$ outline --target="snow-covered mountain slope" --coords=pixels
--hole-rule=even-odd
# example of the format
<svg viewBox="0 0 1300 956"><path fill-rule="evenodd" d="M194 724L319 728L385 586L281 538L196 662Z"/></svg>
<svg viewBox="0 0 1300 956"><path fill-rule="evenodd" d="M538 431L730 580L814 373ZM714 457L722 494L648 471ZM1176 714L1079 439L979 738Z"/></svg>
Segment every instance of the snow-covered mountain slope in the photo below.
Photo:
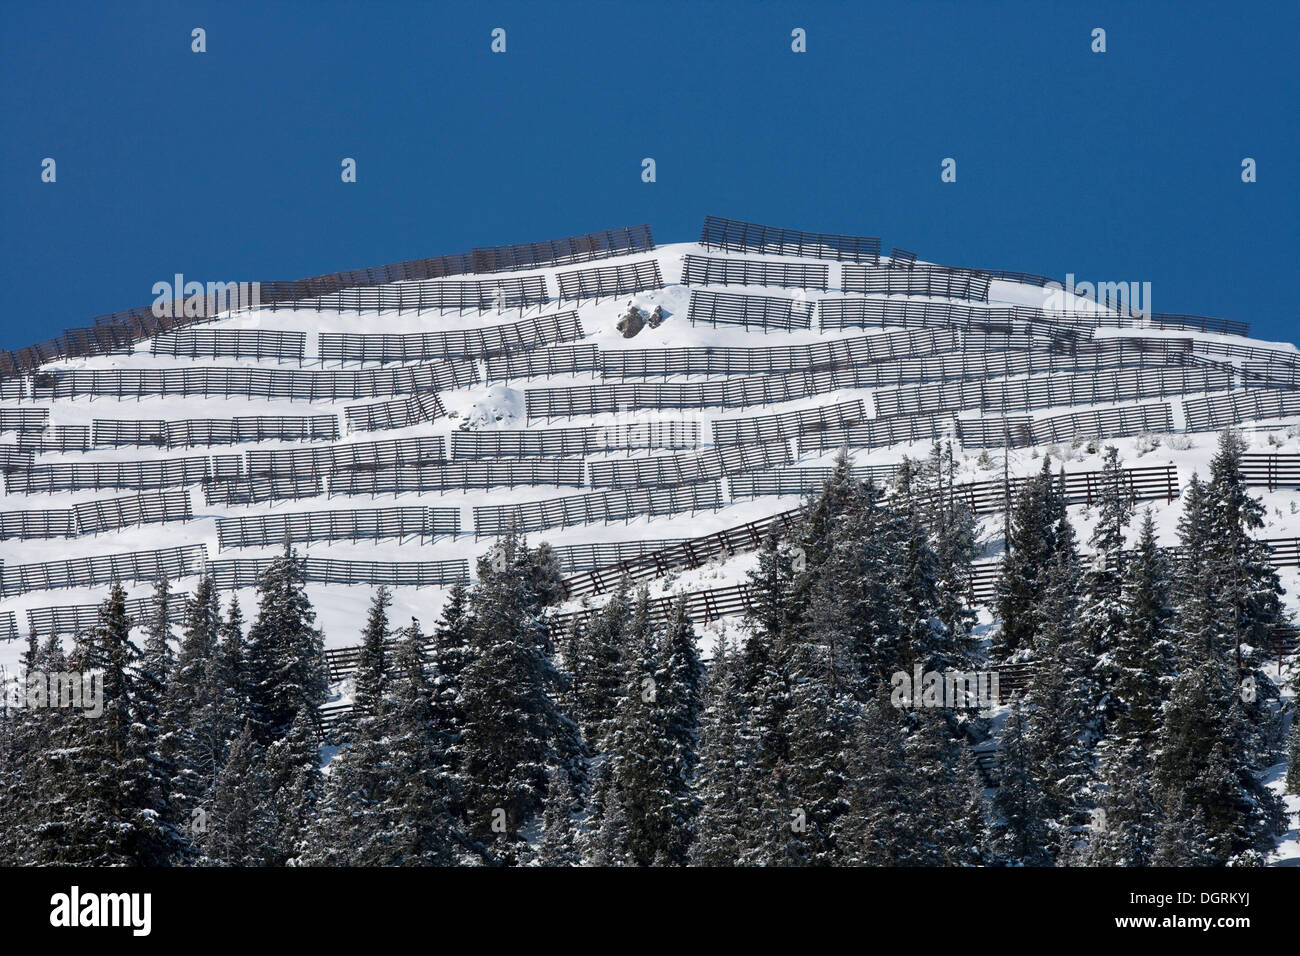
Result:
<svg viewBox="0 0 1300 956"><path fill-rule="evenodd" d="M217 526L232 519L280 518L301 513L424 507L459 511L459 534L323 540L295 545L309 558L381 563L360 573L381 581L396 562L464 562L468 572L492 544L474 508L604 494L592 481L614 475L631 459L688 457L672 467L716 467L715 423L814 410L859 400L864 424L914 418L927 422L924 436L908 441L869 440L878 447L850 449L859 465L884 466L927 453L935 437L949 437L959 446L960 480L985 481L1001 477L1003 449L963 446L976 426L1009 416L1056 422L1053 440L1008 450L1007 470L1014 476L1034 473L1048 453L1071 473L1099 470L1103 445L1117 444L1127 467L1174 465L1179 483L1205 468L1213 449L1214 433L1188 431L1188 403L1204 399L1203 380L1218 394L1244 393L1243 367L1263 355L1282 368L1300 362L1295 346L1185 328L1160 328L1149 320L1121 318L1090 300L1000 278L988 283L987 301L919 294L880 294L843 291L861 281L861 267L829 259L722 251L684 242L626 256L511 273L475 274L424 283L428 288L468 280L538 278L544 283L550 303L511 309L356 311L305 303L235 312L192 327L196 332L223 335L238 330L305 334L301 361L226 356L191 358L155 354L154 340L142 341L126 352L46 363L8 388L3 408L17 410L0 438L0 448L11 455L0 509L10 520L0 547L4 568L0 619L12 611L17 633L25 635L32 621L50 621L49 608L93 605L103 598L104 584L53 588L70 568L58 562L197 545L174 583L183 592L203 566L223 567L246 581L256 568L248 560L268 558L280 549L274 523L258 524L267 544L222 548ZM492 468L493 460L457 458L452 436L509 431L541 435L554 429L598 426L604 445L637 444L648 423L678 423L678 433L697 437L678 448L617 448L544 461L571 461L567 486L539 484L399 492L340 494L349 473L328 463L320 468L322 492L249 504L220 503L220 488L210 503L199 473L166 489L189 499L190 520L132 525L96 534L80 533L94 521L82 521L60 536L33 536L22 512L57 511L42 520L58 526L76 506L160 492L144 489L133 475L97 488L43 492L32 490L74 472L46 466L88 467L96 463L148 462L207 457L206 474L251 474L257 455L301 449L440 438L448 463L469 461ZM51 382L75 370L170 371L180 377L206 369L246 369L278 374L294 370L322 373L406 369L445 365L445 360L363 363L322 360L322 348L338 347L338 335L401 336L486 330L575 311L582 333L551 346L558 360L574 361L572 347L596 347L582 362L589 370L487 380L491 360L480 354L458 359L462 378L472 365L474 381L435 388L443 415L400 427L375 431L353 430L349 407L408 401L415 386L387 382L369 396L310 401L233 393L228 396L161 394L48 396L61 390ZM785 445L790 463L731 459L707 506L651 516L586 521L529 532L530 541L546 540L558 547L681 540L755 521L797 505L799 494L738 497L733 480L763 469L784 471L829 465L835 446L818 449L804 420L797 435L768 421L759 423L764 445ZM171 432L172 449L148 442L112 447L104 436L132 431L132 427L103 423L325 416L326 432L337 425L338 438L329 442L273 440L190 446ZM548 388L592 400L591 386L612 386L654 394L653 402L665 402L666 386L713 385L740 388L749 379L749 390L727 392L726 407L643 409L529 417L528 404ZM618 377L628 366L602 365L604 357L627 350L712 349L735 368L744 349L794 371ZM789 329L690 322L691 297L697 292L806 302L810 327ZM779 267L825 266L827 290L763 285L682 284L684 257L690 255L763 270L762 281L775 282ZM665 282L663 288L597 298L560 299L560 274L655 262ZM356 643L363 605L374 585L312 582L309 586L330 648ZM1178 354L1094 369L1063 364L1043 373L1049 352L1072 348L1100 356L1099 345L1119 339L1155 350L1160 340L1174 343ZM1166 429L1153 431L1121 422L1121 437L1107 437L1107 425L1060 424L1061 415L1167 404ZM1291 416L1243 423L1252 452L1300 454L1300 411ZM741 555L732 560L668 576L652 583L655 594L713 587L740 580L751 558ZM1089 379L1115 387L1163 372L1191 377L1181 384L1165 379L1161 396L1109 400L1097 390L1071 404ZM399 586L395 586L395 621L412 614L430 622L436 616L447 585ZM1300 534L1296 491L1261 489L1269 508L1269 537ZM866 303L870 315L897 308L876 324L831 328L817 302L830 299ZM648 315L662 309L663 322L626 339L616 326L630 303ZM1178 502L1151 502L1162 532L1171 539L1178 514ZM884 402L919 402L923 412L888 419L881 413ZM837 343L863 359L825 361L807 346L823 349ZM672 511L670 491L650 486L625 490L646 492L659 510ZM12 669L22 642L0 640L0 662ZM128 585L131 597L145 597L151 590L147 569ZM88 426L89 448L53 451L54 442L77 439ZM985 517L991 555L999 548L1000 517ZM935 316L947 305L967 312L963 321L951 326ZM969 311L995 319L996 332L972 326ZM1060 405L1042 405L1039 382L1065 383L1047 398ZM864 384L874 371L855 379L861 369L876 369L894 384ZM1011 354L1033 358L1030 375L1006 360ZM311 479L310 472L295 464L277 478ZM1081 504L1075 514L1085 540L1090 514ZM892 358L861 340L883 343L890 337ZM955 394L960 378L966 390L953 402L932 397ZM269 487L267 476L251 476L248 487ZM1294 594L1297 572L1287 568L1283 576ZM242 587L241 601L251 612L252 588ZM442 469L438 480L455 484L454 470ZM997 360L983 372L975 367L982 356ZM139 436L155 433L156 424L133 429ZM37 426L40 409L49 412L42 432ZM520 482L522 466L503 466ZM916 319L923 304L933 307L927 317ZM742 306L757 315L757 298ZM581 554L564 551L582 569ZM48 562L52 570L21 568ZM903 343L913 334L915 355ZM538 481L555 478L544 467ZM623 405L628 391L611 399ZM983 383L983 398L971 397ZM1087 309L1096 319L1078 318ZM891 323L906 320L910 330Z"/></svg>

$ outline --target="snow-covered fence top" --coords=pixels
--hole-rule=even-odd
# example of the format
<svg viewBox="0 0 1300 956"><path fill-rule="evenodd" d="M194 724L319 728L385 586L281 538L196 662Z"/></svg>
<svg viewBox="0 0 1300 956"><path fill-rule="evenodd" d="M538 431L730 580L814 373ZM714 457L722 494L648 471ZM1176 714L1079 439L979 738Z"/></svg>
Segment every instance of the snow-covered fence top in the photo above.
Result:
<svg viewBox="0 0 1300 956"><path fill-rule="evenodd" d="M339 439L339 426L336 414L309 416L251 416L226 419L142 420L97 419L93 421L93 445L98 447L149 446L172 448L178 447L256 442L271 440L298 441L333 441Z"/></svg>
<svg viewBox="0 0 1300 956"><path fill-rule="evenodd" d="M641 378L650 376L760 374L802 370L841 364L854 365L956 350L964 343L959 332L948 329L935 329L874 334L797 346L749 347L721 347L701 346L684 348L605 351L599 356L602 378L613 379ZM1028 347L1028 337L1019 336L1021 347Z"/></svg>
<svg viewBox="0 0 1300 956"><path fill-rule="evenodd" d="M699 446L699 423L683 421L653 421L622 424L548 429L462 431L451 433L452 458L459 459L554 457L585 456L590 454L633 449L689 449Z"/></svg>
<svg viewBox="0 0 1300 956"><path fill-rule="evenodd" d="M510 352L487 359L487 380L495 381L542 376L571 374L599 370L601 362L600 354L596 344L561 346L521 352Z"/></svg>
<svg viewBox="0 0 1300 956"><path fill-rule="evenodd" d="M847 292L887 295L895 294L937 296L987 302L990 280L986 273L967 269L938 266L919 266L906 270L884 267L847 264L843 266L842 289Z"/></svg>

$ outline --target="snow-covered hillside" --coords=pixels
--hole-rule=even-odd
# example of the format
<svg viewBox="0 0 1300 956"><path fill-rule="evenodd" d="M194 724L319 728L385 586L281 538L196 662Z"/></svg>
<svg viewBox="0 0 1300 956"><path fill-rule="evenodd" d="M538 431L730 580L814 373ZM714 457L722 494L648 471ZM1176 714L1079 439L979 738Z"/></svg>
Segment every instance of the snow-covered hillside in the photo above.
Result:
<svg viewBox="0 0 1300 956"><path fill-rule="evenodd" d="M295 545L310 559L380 562L366 572L373 582L398 562L464 562L470 574L493 538L483 533L474 509L609 492L597 480L617 471L601 465L658 456L688 466L717 447L715 424L756 418L764 445L783 446L788 463L731 459L716 487L716 507L552 526L528 534L560 548L574 562L572 571L590 569L569 546L639 542L642 550L759 520L794 507L800 494L739 496L732 480L765 468L781 471L829 466L835 445L776 430L769 417L861 401L860 422L883 422L905 389L936 421L918 441L884 442L877 437L849 451L863 467L897 465L905 457L925 457L937 437L953 441L959 462L957 481L984 482L1037 473L1046 454L1071 474L1100 470L1105 445L1117 445L1125 467L1173 466L1181 488L1195 472L1205 475L1217 436L1192 430L1205 414L1190 414L1188 402L1202 402L1208 389L1194 387L1200 374L1216 395L1245 390L1246 366L1300 367L1300 353L1289 343L1266 343L1191 327L1164 328L1146 319L1122 317L1091 300L997 277L988 283L987 298L848 292L850 271L861 267L814 256L784 256L711 249L683 242L632 255L508 273L427 281L430 286L466 280L541 279L550 303L514 309L356 311L300 303L231 313L192 328L217 334L239 330L306 334L302 360L157 355L150 339L125 352L48 363L9 387L3 404L15 426L0 435L0 449L10 456L0 511L7 514L1 619L12 613L17 633L25 637L32 621L50 620L49 608L95 605L104 596L105 584L55 588L34 585L17 567L54 563L50 584L66 570L57 562L199 545L205 550L173 583L180 592L192 585L195 573L215 563L269 558L281 549L269 538L266 545L221 548L218 524L231 519L398 507L456 508L460 533L386 538L350 536ZM219 467L249 477L255 454L304 448L441 438L446 460L461 463L451 437L467 433L522 432L540 436L552 429L600 427L610 450L567 457L579 465L576 479L564 484L342 494L328 474L321 493L248 504L211 503L199 479L168 482L168 491L189 496L190 520L139 524L92 535L76 524L62 534L36 533L20 512L53 511L139 494L150 486L126 480L81 490L23 491L38 486L22 476L46 467L228 456ZM412 397L400 385L370 396L318 401L147 392L131 396L42 397L51 393L51 377L73 370L194 370L208 368L306 371L412 368L453 359L465 365L459 374L464 381L435 389L441 415L389 430L355 430L348 409ZM892 385L857 385L843 377L799 384L800 397L769 401L770 393L727 401L727 407L639 409L529 417L529 395L540 391L626 385L652 390L665 384L756 382L765 371L619 377L627 367L602 358L623 351L792 349L776 373L788 389L790 375L846 367L799 348L838 343L861 349L864 337L894 336L889 354L875 354L859 364L894 369ZM402 364L322 360L324 342L339 335L404 336L494 328L575 311L581 334L549 339L558 361L572 359L574 347L596 347L584 362L587 371L491 378L487 355L447 356ZM150 442L113 446L99 439L122 427L107 422L330 416L338 423L336 441L289 441L162 447ZM968 321L913 354L896 344L909 332L888 320L823 324L819 300L853 300L879 306L949 305L992 315L1002 307L998 336ZM1034 421L1156 403L1168 406L1166 430L1057 425L1054 441L1003 447L963 447L962 440L983 420L1027 416ZM1191 385L1165 382L1157 396L1045 406L1040 400L1016 406L1014 383L1184 370ZM691 297L703 292L805 302L812 318L806 329L691 323ZM720 275L747 262L765 266L764 281L783 265L825 267L827 289L682 282L685 256L709 257ZM330 649L354 644L373 584L308 583ZM561 300L561 275L635 264L656 263L664 285L631 294ZM1234 407L1251 453L1300 455L1300 413L1282 419ZM754 556L743 554L651 580L653 596L732 585L743 580ZM1266 538L1300 536L1300 489L1259 489L1268 509ZM447 585L394 588L393 620L436 618ZM1040 371L1048 353L1099 354L1127 339L1130 351L1107 353L1141 360ZM668 422L693 440L658 449L618 441L640 426ZM1013 387L1000 398L933 403L930 398L956 387L956 381ZM1162 539L1172 543L1180 508L1177 500L1150 500ZM974 370L981 356L1011 353L1037 356L1028 374L1004 363L983 373ZM662 319L625 338L618 324L630 305ZM982 515L986 556L1001 551L1002 518L996 512ZM90 441L77 450L51 450L56 436L89 426ZM23 640L0 641L0 665L13 674ZM1080 539L1086 541L1093 516L1085 503L1071 508ZM699 625L705 644L737 622L733 618ZM1300 595L1300 569L1281 569L1292 602ZM147 573L127 584L130 597L144 597L151 591ZM661 482L644 490L660 502L671 496ZM944 324L930 316L919 327L945 334ZM1284 855L1298 855L1294 832L1284 845ZM252 588L242 588L241 602L251 608ZM252 488L271 479L247 477Z"/></svg>

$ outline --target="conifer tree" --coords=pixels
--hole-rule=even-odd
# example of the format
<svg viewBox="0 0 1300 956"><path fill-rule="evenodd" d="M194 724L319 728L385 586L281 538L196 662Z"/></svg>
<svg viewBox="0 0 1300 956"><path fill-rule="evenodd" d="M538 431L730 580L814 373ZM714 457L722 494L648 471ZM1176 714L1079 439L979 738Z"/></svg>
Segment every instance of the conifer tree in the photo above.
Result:
<svg viewBox="0 0 1300 956"><path fill-rule="evenodd" d="M261 754L252 733L251 724L247 722L230 747L228 759L218 774L205 824L199 836L205 862L218 865L245 867L265 865L275 858L274 850L266 841L274 822L268 810L271 798Z"/></svg>
<svg viewBox="0 0 1300 956"><path fill-rule="evenodd" d="M327 693L322 634L315 626L315 613L305 591L301 563L286 541L284 552L274 560L258 581L258 615L247 635L245 662L251 715L258 744L266 747L285 736L301 715L314 722Z"/></svg>
<svg viewBox="0 0 1300 956"><path fill-rule="evenodd" d="M418 621L414 620L399 632L397 662L401 676L396 679L392 694L388 743L392 782L387 799L387 810L393 832L391 862L406 865L441 866L455 862L457 845L465 841L456 816L460 805L458 780L453 772L446 737L436 724L434 702L436 690L430 674L430 662L424 648L425 640Z"/></svg>
<svg viewBox="0 0 1300 956"><path fill-rule="evenodd" d="M566 771L561 767L551 772L543 816L540 847L537 862L540 867L571 867L581 864L581 854L578 844L576 825L573 819L574 794Z"/></svg>
<svg viewBox="0 0 1300 956"><path fill-rule="evenodd" d="M1041 788L1036 770L1036 759L1026 732L1026 716L1019 696L1013 699L1012 710L1006 721L1001 738L1001 765L999 771L999 786L993 801L993 808L998 818L993 828L992 843L994 854L1013 865L1034 866L1051 866L1052 858L1049 848L1051 835L1045 822L1047 799Z"/></svg>
<svg viewBox="0 0 1300 956"><path fill-rule="evenodd" d="M265 765L267 784L271 797L268 807L271 819L266 841L271 849L270 864L279 866L295 861L310 849L309 838L311 825L322 790L322 778L316 716L304 708L298 711L287 735L274 741L266 750Z"/></svg>
<svg viewBox="0 0 1300 956"><path fill-rule="evenodd" d="M505 838L518 841L520 830L541 809L548 780L548 767L557 753L556 742L566 723L553 698L560 677L552 662L548 628L540 598L530 584L526 553L514 535L506 535L499 544L498 561L488 556L479 561L479 583L471 593L472 659L462 674L462 698L466 716L461 741L466 787L467 824L470 835L489 838L494 815L505 819Z"/></svg>

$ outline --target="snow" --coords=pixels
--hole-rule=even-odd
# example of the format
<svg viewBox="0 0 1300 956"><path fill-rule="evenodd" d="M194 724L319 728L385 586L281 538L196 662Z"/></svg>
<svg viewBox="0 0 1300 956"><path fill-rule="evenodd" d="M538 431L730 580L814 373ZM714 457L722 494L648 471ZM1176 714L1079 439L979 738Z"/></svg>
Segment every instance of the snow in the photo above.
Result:
<svg viewBox="0 0 1300 956"><path fill-rule="evenodd" d="M811 260L712 252L692 243L678 243L632 256L523 273L546 276L551 291L558 272L656 259L667 285L663 290L525 310L522 317L577 309L587 342L602 350L801 345L896 331L892 329L762 331L734 326L693 326L686 320L691 289L677 283L686 253L804 264ZM224 516L418 504L462 508L462 524L472 529L472 507L587 493L600 489L530 487L426 494L320 497L247 506L206 506L199 488L190 488L196 519L184 524L146 525L108 534L70 539L0 541L0 557L7 565L202 543L212 558L269 558L278 547L218 551L216 521ZM457 429L520 429L652 421L698 421L707 445L713 421L811 408L859 398L874 415L873 389L844 389L770 406L581 416L545 423L526 419L524 402L527 389L606 383L596 372L485 384L439 393L449 416L402 430L344 435L343 442L448 434ZM520 310L471 314L427 312L343 313L326 309L262 310L239 312L202 327L306 331L308 355L315 356L320 332L414 333L464 330L519 320ZM123 401L85 397L47 402L51 425L88 425L95 419L223 418L241 416L339 414L341 426L343 407L382 399L317 402L147 396ZM1195 473L1206 476L1217 438L1212 434L1172 434L1011 450L1005 467L1013 477L1034 474L1047 453L1071 471L1100 470L1104 444L1117 445L1124 466L1175 465L1181 486ZM797 496L737 500L717 511L552 530L528 536L558 545L697 536L768 516L797 505ZM314 557L387 561L467 559L472 567L491 542L468 533L452 540L314 543L299 550ZM330 648L356 643L371 587L308 585ZM37 462L141 460L245 453L249 450L302 446L275 442L163 450L150 447L106 449L86 453L40 454ZM742 582L755 557L743 555L650 582L654 597ZM1094 302L998 279L991 284L990 304L1047 305L1081 310L1097 308ZM132 353L59 362L56 368L193 368L195 360L153 355L143 342ZM29 607L98 603L103 587L22 594L0 601L0 612L13 610L23 631ZM1251 451L1300 455L1300 418L1243 429ZM1300 490L1262 491L1267 513L1266 537L1300 534ZM436 619L447 588L394 588L393 621L418 616L427 627ZM107 489L43 495L0 494L0 511L49 509L133 492ZM1296 353L1293 343L1263 343L1231 336L1183 331L1100 329L1097 336L1163 336L1250 345ZM973 451L958 454L957 481L985 481L1002 476L1002 453ZM626 340L614 326L629 302L647 311L662 307L665 322ZM929 453L928 441L854 454L855 464L890 464ZM228 358L196 360L210 366L321 369L341 367L312 357L300 363ZM1173 542L1182 505L1178 501L1148 503L1162 542ZM809 300L858 294L731 286L724 291ZM1300 866L1300 837L1293 827L1274 855L1277 865ZM740 623L730 619L699 628L707 652L724 633L736 634ZM1095 517L1085 505L1070 509L1081 541L1086 541ZM1292 610L1300 609L1300 569L1282 570ZM0 666L13 673L23 642L0 642ZM982 521L985 538L1000 538L1002 517L993 514ZM255 593L247 588L238 595L248 618L255 614ZM832 453L798 458L799 467L830 464ZM1176 428L1184 425L1180 399L1172 399ZM129 597L147 595L150 584L129 585ZM593 456L611 458L665 453L644 451ZM840 278L840 265L828 262L833 286ZM1287 797L1292 817L1300 810L1300 797ZM1280 788L1282 768L1274 768L1270 785ZM0 434L0 445L17 442L14 433ZM1066 409L1040 409L1032 414L1046 417ZM700 381L700 377L673 376L673 381ZM347 368L379 366L348 363Z"/></svg>

